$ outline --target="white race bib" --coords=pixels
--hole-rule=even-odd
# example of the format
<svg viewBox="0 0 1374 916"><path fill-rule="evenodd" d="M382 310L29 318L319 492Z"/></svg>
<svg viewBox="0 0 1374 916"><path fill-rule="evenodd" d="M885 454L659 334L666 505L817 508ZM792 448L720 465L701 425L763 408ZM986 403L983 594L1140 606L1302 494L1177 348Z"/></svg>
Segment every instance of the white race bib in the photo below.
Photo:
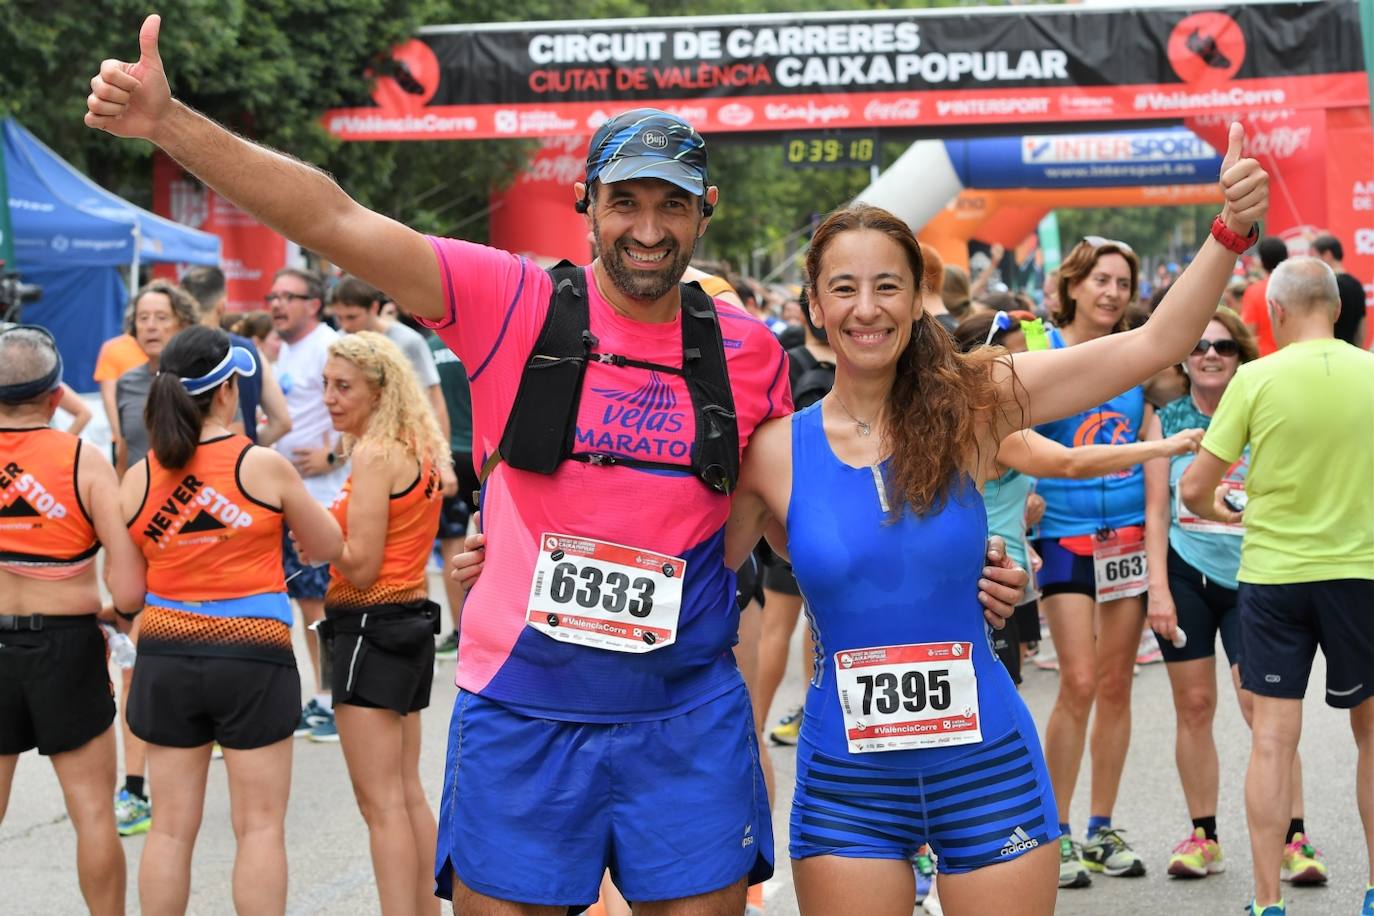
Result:
<svg viewBox="0 0 1374 916"><path fill-rule="evenodd" d="M944 642L855 649L834 653L836 681L849 751L856 754L977 743L982 741L976 679L970 642Z"/></svg>
<svg viewBox="0 0 1374 916"><path fill-rule="evenodd" d="M527 625L557 640L619 652L644 653L675 643L682 600L685 560L648 551L572 535L543 533L528 602Z"/></svg>
<svg viewBox="0 0 1374 916"><path fill-rule="evenodd" d="M1210 533L1243 536L1245 531L1243 523L1227 523L1199 517L1187 509L1181 497L1181 490L1176 490L1176 516L1180 527L1184 530L1201 533ZM1244 491L1245 487L1244 482L1240 481L1223 480L1221 485L1232 491Z"/></svg>
<svg viewBox="0 0 1374 916"><path fill-rule="evenodd" d="M1096 590L1096 599L1099 603L1144 594L1148 589L1148 573L1143 532L1124 537L1119 531L1106 540L1095 542L1093 556Z"/></svg>

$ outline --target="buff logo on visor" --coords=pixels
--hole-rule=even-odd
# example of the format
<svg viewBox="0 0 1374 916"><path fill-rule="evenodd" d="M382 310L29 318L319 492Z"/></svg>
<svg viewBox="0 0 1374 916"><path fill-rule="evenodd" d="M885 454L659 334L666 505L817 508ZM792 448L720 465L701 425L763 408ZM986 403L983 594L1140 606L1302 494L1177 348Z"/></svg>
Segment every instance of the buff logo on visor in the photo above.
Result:
<svg viewBox="0 0 1374 916"><path fill-rule="evenodd" d="M253 376L257 370L256 361L251 353L246 348L231 346L227 354L214 369L202 376L194 378L180 378L181 383L189 395L194 396L207 392L228 380L230 376L235 374L247 377Z"/></svg>
<svg viewBox="0 0 1374 916"><path fill-rule="evenodd" d="M623 113L605 122L596 132L591 141L586 166L588 182L597 181L607 184L639 178L655 178L667 181L695 196L704 196L707 177L707 157L704 139L691 125L679 118L657 109L643 108Z"/></svg>

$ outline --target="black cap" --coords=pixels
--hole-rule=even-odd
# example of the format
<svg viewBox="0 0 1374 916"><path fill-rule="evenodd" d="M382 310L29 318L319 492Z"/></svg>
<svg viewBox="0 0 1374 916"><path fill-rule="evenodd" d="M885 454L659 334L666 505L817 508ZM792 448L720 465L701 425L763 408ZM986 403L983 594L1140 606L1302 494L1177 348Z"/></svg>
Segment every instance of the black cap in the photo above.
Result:
<svg viewBox="0 0 1374 916"><path fill-rule="evenodd" d="M587 182L598 181L604 184L639 178L655 178L665 180L695 196L704 197L707 181L707 156L704 139L691 125L682 119L658 109L642 108L622 113L605 122L596 132L591 140L586 164Z"/></svg>

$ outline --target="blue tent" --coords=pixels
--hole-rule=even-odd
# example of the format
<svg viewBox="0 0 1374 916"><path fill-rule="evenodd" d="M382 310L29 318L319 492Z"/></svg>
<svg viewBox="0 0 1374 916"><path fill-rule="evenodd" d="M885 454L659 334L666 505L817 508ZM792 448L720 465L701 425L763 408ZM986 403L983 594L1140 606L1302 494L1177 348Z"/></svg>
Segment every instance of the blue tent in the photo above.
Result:
<svg viewBox="0 0 1374 916"><path fill-rule="evenodd" d="M92 182L11 118L2 122L4 164L7 175L15 262L25 281L44 286L43 299L24 308L24 321L45 325L55 336L63 353L66 381L79 392L96 390L92 374L101 343L119 333L128 296L124 271L136 271L140 263L180 263L216 266L220 260L220 241L216 236L186 227L135 206Z"/></svg>

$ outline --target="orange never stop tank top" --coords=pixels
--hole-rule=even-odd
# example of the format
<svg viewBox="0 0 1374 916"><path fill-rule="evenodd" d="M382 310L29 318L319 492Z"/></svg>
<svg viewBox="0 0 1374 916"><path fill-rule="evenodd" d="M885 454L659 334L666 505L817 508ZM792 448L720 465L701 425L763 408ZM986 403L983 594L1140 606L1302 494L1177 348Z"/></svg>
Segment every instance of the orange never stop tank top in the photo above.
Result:
<svg viewBox="0 0 1374 916"><path fill-rule="evenodd" d="M91 519L79 496L80 440L71 434L45 427L22 429L0 429L0 568L23 575L47 578L64 578L87 567L99 548Z"/></svg>
<svg viewBox="0 0 1374 916"><path fill-rule="evenodd" d="M331 577L325 599L326 608L345 610L392 603L404 603L425 598L428 593L425 569L437 532L442 496L437 466L431 461L425 461L414 482L404 491L390 496L386 538L381 568L376 581L368 589L357 589L336 567L330 566ZM353 481L351 475L330 509L347 537L347 515Z"/></svg>
<svg viewBox="0 0 1374 916"><path fill-rule="evenodd" d="M176 471L161 467L152 451L147 456L148 489L143 504L128 527L148 562L147 587L150 593L180 601L209 601L285 591L282 567L282 516L280 508L258 501L244 491L240 476L243 459L253 443L244 436L230 435L200 443L190 463Z"/></svg>

